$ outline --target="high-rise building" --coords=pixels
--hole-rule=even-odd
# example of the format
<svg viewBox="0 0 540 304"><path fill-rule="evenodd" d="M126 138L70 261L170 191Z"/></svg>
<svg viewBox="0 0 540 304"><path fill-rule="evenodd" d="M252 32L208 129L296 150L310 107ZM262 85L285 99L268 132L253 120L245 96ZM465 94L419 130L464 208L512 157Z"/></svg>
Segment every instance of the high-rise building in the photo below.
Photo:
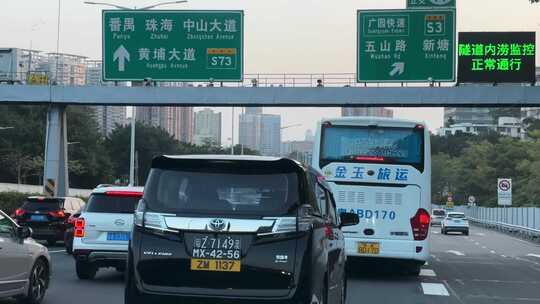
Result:
<svg viewBox="0 0 540 304"><path fill-rule="evenodd" d="M98 125L98 130L103 137L107 137L115 129L116 125L126 125L126 120L127 108L124 106L95 106L90 108L94 110L93 115ZM100 86L111 85L111 83L103 82L102 79L102 65L101 61L86 61L86 85ZM121 85L125 85L125 83L121 83Z"/></svg>
<svg viewBox="0 0 540 304"><path fill-rule="evenodd" d="M261 107L246 107L245 110L245 114L249 114L256 115L263 114L263 108Z"/></svg>
<svg viewBox="0 0 540 304"><path fill-rule="evenodd" d="M208 144L220 146L221 144L221 128L222 120L221 113L212 111L211 109L205 109L195 113L194 122L194 136L193 140L196 145L203 145Z"/></svg>
<svg viewBox="0 0 540 304"><path fill-rule="evenodd" d="M312 130L311 129L307 129L309 130L306 130L305 135L305 141L309 141L313 142L315 138L315 137Z"/></svg>
<svg viewBox="0 0 540 304"><path fill-rule="evenodd" d="M136 107L136 120L141 122L150 126L158 127L163 129L177 140L181 142L190 143L193 141L193 107Z"/></svg>
<svg viewBox="0 0 540 304"><path fill-rule="evenodd" d="M262 155L274 156L278 156L280 154L281 136L281 115L260 114L261 120L261 145L259 149L258 149Z"/></svg>
<svg viewBox="0 0 540 304"><path fill-rule="evenodd" d="M96 121L98 126L98 130L100 134L104 137L108 137L117 126L122 126L127 123L126 112L126 107L101 106L91 107L94 110L92 114Z"/></svg>
<svg viewBox="0 0 540 304"><path fill-rule="evenodd" d="M494 124L494 119L491 113L491 108L477 108L473 107L469 108L462 108L448 107L444 109L444 121L445 125L458 124L468 123L471 124Z"/></svg>
<svg viewBox="0 0 540 304"><path fill-rule="evenodd" d="M374 117L382 117L393 118L394 114L393 110L385 108L379 107L343 107L341 111L343 117L367 116Z"/></svg>
<svg viewBox="0 0 540 304"><path fill-rule="evenodd" d="M86 57L77 55L57 53L48 53L48 59L45 63L47 66L41 68L48 71L52 82L61 85L85 85L86 81L86 65L85 63Z"/></svg>
<svg viewBox="0 0 540 304"><path fill-rule="evenodd" d="M276 156L280 154L281 138L281 115L263 114L261 108L247 108L245 113L240 115L239 124L239 143L245 147L258 151L261 155L272 156Z"/></svg>

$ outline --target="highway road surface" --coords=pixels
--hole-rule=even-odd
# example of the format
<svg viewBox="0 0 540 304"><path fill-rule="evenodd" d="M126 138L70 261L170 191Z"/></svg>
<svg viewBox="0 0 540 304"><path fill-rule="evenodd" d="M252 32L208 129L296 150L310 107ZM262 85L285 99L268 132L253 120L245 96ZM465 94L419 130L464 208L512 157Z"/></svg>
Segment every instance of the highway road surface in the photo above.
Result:
<svg viewBox="0 0 540 304"><path fill-rule="evenodd" d="M365 303L373 304L380 303L421 304L426 303L451 304L511 304L540 303L540 245L532 243L490 230L472 226L470 236L454 235L441 235L439 227L433 227L431 234L431 247L432 259L423 267L420 277L411 277L399 274L399 267L376 264L366 264L353 263L349 269L348 304ZM75 275L74 262L71 256L67 255L61 247L52 247L50 250L54 265L52 283L43 304L98 304L123 304L123 275L113 270L101 270L94 281L79 281ZM15 302L4 299L0 304L10 304Z"/></svg>

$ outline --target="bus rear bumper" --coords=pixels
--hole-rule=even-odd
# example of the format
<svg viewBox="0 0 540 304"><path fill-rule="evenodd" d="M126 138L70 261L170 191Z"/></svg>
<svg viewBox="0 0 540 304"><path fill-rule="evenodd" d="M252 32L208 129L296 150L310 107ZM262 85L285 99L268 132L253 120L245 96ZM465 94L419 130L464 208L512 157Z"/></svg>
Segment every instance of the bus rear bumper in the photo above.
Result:
<svg viewBox="0 0 540 304"><path fill-rule="evenodd" d="M367 257L368 258L393 259L402 260L413 260L421 262L426 262L430 256L429 240L422 241L400 240L375 239L359 238L345 238L346 252L348 257L355 258ZM360 253L360 247L361 243L379 243L379 253Z"/></svg>

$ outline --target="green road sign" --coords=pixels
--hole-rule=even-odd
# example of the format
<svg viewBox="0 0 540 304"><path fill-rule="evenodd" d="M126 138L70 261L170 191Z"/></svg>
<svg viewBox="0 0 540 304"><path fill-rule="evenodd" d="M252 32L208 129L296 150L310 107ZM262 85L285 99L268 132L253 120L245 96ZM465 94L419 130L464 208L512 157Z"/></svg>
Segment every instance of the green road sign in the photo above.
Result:
<svg viewBox="0 0 540 304"><path fill-rule="evenodd" d="M103 79L107 81L140 81L144 79L151 79L157 81L243 81L243 11L220 11L124 10L104 10L102 14L103 26Z"/></svg>
<svg viewBox="0 0 540 304"><path fill-rule="evenodd" d="M427 82L431 80L437 82L447 81L452 82L455 78L455 30L455 10L451 9L429 10L380 10L358 11L357 70L357 82Z"/></svg>
<svg viewBox="0 0 540 304"><path fill-rule="evenodd" d="M456 6L456 0L407 0L407 8L455 8Z"/></svg>

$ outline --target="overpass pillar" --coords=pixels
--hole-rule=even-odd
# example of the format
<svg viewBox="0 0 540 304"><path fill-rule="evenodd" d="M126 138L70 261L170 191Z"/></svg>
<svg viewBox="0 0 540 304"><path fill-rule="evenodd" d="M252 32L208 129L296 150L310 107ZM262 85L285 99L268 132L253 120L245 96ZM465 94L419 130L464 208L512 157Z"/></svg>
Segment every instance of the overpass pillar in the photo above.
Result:
<svg viewBox="0 0 540 304"><path fill-rule="evenodd" d="M63 197L69 195L68 162L67 147L67 135L66 112L66 106L53 104L49 106L47 114L46 137L45 148L44 171L44 187L43 192L45 196L54 196Z"/></svg>

